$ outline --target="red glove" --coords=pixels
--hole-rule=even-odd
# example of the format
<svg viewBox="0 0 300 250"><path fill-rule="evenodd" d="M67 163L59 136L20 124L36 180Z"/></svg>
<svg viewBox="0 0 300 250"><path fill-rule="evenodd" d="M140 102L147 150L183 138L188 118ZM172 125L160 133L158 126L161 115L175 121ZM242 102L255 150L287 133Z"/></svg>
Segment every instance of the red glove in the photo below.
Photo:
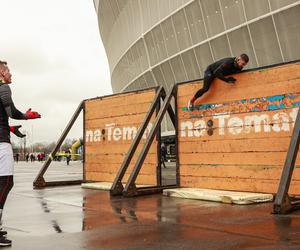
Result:
<svg viewBox="0 0 300 250"><path fill-rule="evenodd" d="M17 126L10 126L10 131L16 135L17 136L21 138L25 137L27 135L22 134L19 129L20 128L23 126L19 125Z"/></svg>
<svg viewBox="0 0 300 250"><path fill-rule="evenodd" d="M15 126L10 126L10 132L14 133L15 131Z"/></svg>
<svg viewBox="0 0 300 250"><path fill-rule="evenodd" d="M41 118L41 115L37 112L31 111L31 108L27 110L26 114L25 114L27 119L34 119Z"/></svg>

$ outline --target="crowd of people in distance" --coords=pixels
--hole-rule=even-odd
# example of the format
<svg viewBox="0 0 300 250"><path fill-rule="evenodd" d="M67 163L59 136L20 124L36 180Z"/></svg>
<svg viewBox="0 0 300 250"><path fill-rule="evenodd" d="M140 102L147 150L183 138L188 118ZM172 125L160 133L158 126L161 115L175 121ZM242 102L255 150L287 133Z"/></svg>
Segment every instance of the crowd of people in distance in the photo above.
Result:
<svg viewBox="0 0 300 250"><path fill-rule="evenodd" d="M39 152L41 153L27 153L25 157L26 162L30 162L28 161L32 162L36 161L40 162L45 160L45 153L43 152Z"/></svg>
<svg viewBox="0 0 300 250"><path fill-rule="evenodd" d="M27 153L25 156L25 161L28 162L34 162L36 161L41 162L45 161L48 156L49 155L44 152L36 152L32 153ZM68 151L64 151L60 152L63 154L57 154L53 159L53 161L60 161L64 160L67 162L67 166L71 160L71 152L69 149ZM14 160L17 164L20 159L20 155L19 153L15 153L14 156ZM22 156L21 155L21 160L23 160Z"/></svg>

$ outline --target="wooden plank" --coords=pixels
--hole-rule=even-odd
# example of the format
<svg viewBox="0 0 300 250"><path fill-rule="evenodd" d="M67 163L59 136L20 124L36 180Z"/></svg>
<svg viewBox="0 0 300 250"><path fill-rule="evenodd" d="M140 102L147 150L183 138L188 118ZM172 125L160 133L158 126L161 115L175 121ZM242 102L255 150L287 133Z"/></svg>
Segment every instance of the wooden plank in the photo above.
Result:
<svg viewBox="0 0 300 250"><path fill-rule="evenodd" d="M297 81L298 78L299 80L300 73L298 72L297 74L290 77L285 77L284 79L272 81L266 78L262 79L257 78L254 82L250 82L246 80L248 79L243 79L242 76L247 77L246 73L238 75L233 75L237 80L235 84L228 84L225 82L217 78L215 78L213 82L211 87L217 88L226 87L230 87L239 86L239 88L246 88L248 89L252 87L253 88L260 87L262 85L268 88L270 88L272 85L277 84L284 85L284 83L293 82ZM193 81L186 84L182 84L178 86L178 97L181 98L189 95L201 88L203 84L203 80L198 80L193 82Z"/></svg>
<svg viewBox="0 0 300 250"><path fill-rule="evenodd" d="M149 109L152 103L153 102L149 102L145 103L134 103L126 105L123 105L115 107L110 107L100 106L96 108L86 108L85 114L86 118L85 119L87 120L104 118L115 117L124 117L129 115L142 114L146 114Z"/></svg>
<svg viewBox="0 0 300 250"><path fill-rule="evenodd" d="M109 154L113 155L117 154L127 154L128 151L131 144L130 143L124 144L119 144L115 143L117 144L101 144L101 146L93 144L92 146L91 143L88 147L88 151L86 151L86 154L90 154L105 155ZM156 143L150 147L149 152L151 154L156 154ZM143 146L144 142L140 144L137 149L137 153L141 151Z"/></svg>
<svg viewBox="0 0 300 250"><path fill-rule="evenodd" d="M148 111L148 110L143 113L139 114L134 114L130 115L130 120L127 119L129 118L125 115L121 116L117 116L113 118L113 122L116 124L119 124L123 126L126 125L137 124L141 124L145 117ZM85 121L85 125L90 128L94 128L95 127L100 126L102 127L104 125L112 123L112 119L110 117L108 118L99 118L88 120ZM155 118L155 116L152 117Z"/></svg>
<svg viewBox="0 0 300 250"><path fill-rule="evenodd" d="M119 98L118 103L113 104L109 101L104 99L104 100L98 99L100 100L95 100L91 102L86 102L86 106L87 111L95 110L96 109L102 108L105 109L101 111L110 111L115 109L119 107L122 107L131 106L135 103L140 104L145 104L150 103L152 102L155 95L155 93L150 93L152 94L147 97L143 98L144 96L143 95L139 97L139 99L134 102L129 102L131 101L126 98L128 97L120 97L120 100Z"/></svg>
<svg viewBox="0 0 300 250"><path fill-rule="evenodd" d="M91 163L104 162L108 164L113 163L120 163L120 166L123 161L125 156L124 154L116 154L112 155L108 154L106 155L90 154L86 154L86 158L85 159L86 163ZM148 154L145 160L145 163L150 163L154 164L157 162L157 158L156 154ZM132 159L131 163L135 163L138 158L138 155L135 155Z"/></svg>
<svg viewBox="0 0 300 250"><path fill-rule="evenodd" d="M198 164L226 164L226 165L230 164L235 165L235 164L248 165L283 165L286 157L286 152L253 152L231 153L202 153L185 153L180 155L180 164L189 164L193 165ZM296 165L300 165L300 156L299 154L296 161Z"/></svg>
<svg viewBox="0 0 300 250"><path fill-rule="evenodd" d="M100 149L108 150L109 147L114 148L112 147L116 147L116 153L118 152L123 153L121 152L127 153L128 146L131 145L132 141L133 140L121 140L119 141L109 141L91 142L87 142L86 145L87 147L91 147L91 148L95 147L96 149L98 146L100 152L102 150ZM141 141L141 145L144 145L145 141L145 139L142 139ZM154 141L152 146L151 147L151 148L155 146L157 143L157 141ZM123 152L122 150L123 147ZM111 152L113 152L112 150Z"/></svg>
<svg viewBox="0 0 300 250"><path fill-rule="evenodd" d="M240 80L238 75L233 75L237 80L235 84L229 84L223 81L216 78L213 82L209 91L204 95L208 95L210 92L214 94L209 98L226 101L230 101L235 100L231 98L241 95L245 96L245 92L244 94L242 90L243 89L252 91L246 96L246 98L251 96L250 93L258 93L254 89L263 90L258 94L268 94L269 91L266 91L266 89L270 89L275 86L279 86L283 89L288 89L288 86L292 86L299 81L300 74L290 79L285 79L281 81L268 82L261 84L262 81L256 81L258 85L254 84L250 84L246 81ZM178 99L181 100L192 95L193 96L198 90L202 88L203 84L203 80L199 81L191 82L187 84L183 84L178 86ZM225 96L232 99L227 99L223 100L223 99L219 97ZM225 92L220 94L220 91ZM263 85L266 88L262 88ZM234 91L232 95L232 91ZM286 86L286 88L283 87ZM178 103L181 104L181 102Z"/></svg>
<svg viewBox="0 0 300 250"><path fill-rule="evenodd" d="M116 174L120 167L120 164L114 164L96 163L87 163L85 166L86 173L87 172L92 172L107 173ZM156 172L157 164L152 164L146 163L148 164L143 164L141 171L142 174L150 174L154 175ZM132 169L134 165L132 164L131 164L127 172L129 173Z"/></svg>
<svg viewBox="0 0 300 250"><path fill-rule="evenodd" d="M91 172L87 172L86 178L91 181L96 181L113 182L115 177L115 175L113 174L105 173ZM156 185L156 176L152 175L143 175L140 173L136 181L136 184L155 185ZM127 173L124 177L124 180L127 180L129 176Z"/></svg>
<svg viewBox="0 0 300 250"><path fill-rule="evenodd" d="M262 97L269 96L278 95L289 92L292 93L297 93L299 90L299 79L295 79L284 82L274 83L270 83L268 87L262 84L254 88L253 86L243 87L237 83L233 85L222 83L217 80L213 83L209 91L198 100L195 104L213 103L217 101L225 102L237 100L241 99L245 99L257 97ZM186 107L189 99L195 94L199 87L195 86L189 92L184 95L180 92L180 85L178 92L180 96L178 98L178 104L179 108Z"/></svg>
<svg viewBox="0 0 300 250"><path fill-rule="evenodd" d="M154 94L150 96L152 97L150 98L145 98L144 100L142 97L139 101L135 102L128 102L128 100L123 98L121 98L118 103L119 104L112 105L111 103L104 100L99 100L92 102L87 102L85 108L88 114L90 112L96 110L102 111L100 112L104 114L107 112L110 113L114 110L121 107L123 108L130 107L134 106L135 103L141 105L145 105L151 103L153 103L152 102L154 98Z"/></svg>
<svg viewBox="0 0 300 250"><path fill-rule="evenodd" d="M93 99L87 100L84 102L88 105L97 105L100 103L113 105L111 106L117 106L121 103L120 102L128 104L133 103L137 103L143 101L152 101L155 94L155 89L150 89L148 90L143 90L135 92L126 93L122 93L110 96L105 96Z"/></svg>
<svg viewBox="0 0 300 250"><path fill-rule="evenodd" d="M181 154L186 153L196 153L200 152L205 153L220 153L224 152L226 153L249 152L287 152L288 147L290 142L290 137L275 138L271 137L272 138L266 138L244 139L238 140L234 139L230 139L218 141L214 140L203 140L199 139L198 141L181 141L179 147L179 151Z"/></svg>
<svg viewBox="0 0 300 250"><path fill-rule="evenodd" d="M91 141L86 142L86 146L93 147L101 146L101 148L112 147L117 146L115 147L121 146L119 147L123 147L127 149L128 145L130 145L132 142L132 140L126 140L112 141L114 140L109 141L105 140L106 141L94 142L89 142ZM143 144L145 143L145 139L143 138L141 141L142 145ZM155 144L158 142L156 141L152 142Z"/></svg>
<svg viewBox="0 0 300 250"><path fill-rule="evenodd" d="M180 180L181 180L181 187L204 188L212 189L229 190L236 191L234 190L250 192L272 193L276 193L278 188L279 180L268 180L268 179L257 181L256 179L236 178L218 178L218 180L214 177L200 177L186 176L182 176ZM290 187L290 194L294 195L296 194L300 194L300 181L294 181Z"/></svg>
<svg viewBox="0 0 300 250"><path fill-rule="evenodd" d="M215 177L217 182L219 178L241 178L261 180L267 179L270 180L279 180L280 178L283 167L282 165L241 165L243 164L235 165L221 165L223 164L215 165L183 165L183 163L180 167L180 173L182 176L205 177ZM293 175L293 179L300 180L300 169L296 168Z"/></svg>

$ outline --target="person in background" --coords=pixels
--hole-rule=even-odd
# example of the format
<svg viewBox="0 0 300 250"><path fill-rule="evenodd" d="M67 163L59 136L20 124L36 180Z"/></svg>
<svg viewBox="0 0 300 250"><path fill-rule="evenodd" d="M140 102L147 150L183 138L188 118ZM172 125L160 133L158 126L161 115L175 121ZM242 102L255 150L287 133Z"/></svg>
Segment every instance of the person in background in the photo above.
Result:
<svg viewBox="0 0 300 250"><path fill-rule="evenodd" d="M66 157L67 165L69 165L69 163L71 160L71 155L70 151L72 150L69 150L64 153L66 153Z"/></svg>
<svg viewBox="0 0 300 250"><path fill-rule="evenodd" d="M166 147L164 143L162 143L161 146L161 164L162 164L165 169L166 167L165 163L166 159L167 151Z"/></svg>
<svg viewBox="0 0 300 250"><path fill-rule="evenodd" d="M15 156L15 160L17 164L19 160L19 153L16 153Z"/></svg>
<svg viewBox="0 0 300 250"><path fill-rule="evenodd" d="M25 157L26 162L30 161L29 160L29 153L27 153Z"/></svg>
<svg viewBox="0 0 300 250"><path fill-rule="evenodd" d="M33 162L35 161L35 157L33 153L31 153L30 156L30 161Z"/></svg>

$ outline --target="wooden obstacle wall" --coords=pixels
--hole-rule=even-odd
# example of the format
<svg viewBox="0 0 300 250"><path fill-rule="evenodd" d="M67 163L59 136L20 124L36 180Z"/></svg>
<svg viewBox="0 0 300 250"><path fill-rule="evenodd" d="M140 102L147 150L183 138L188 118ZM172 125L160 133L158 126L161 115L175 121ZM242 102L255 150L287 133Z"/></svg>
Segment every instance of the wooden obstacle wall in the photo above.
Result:
<svg viewBox="0 0 300 250"><path fill-rule="evenodd" d="M202 80L178 85L178 97L177 101L179 130L178 135L179 146L180 186L185 187L192 187L231 190L276 193L289 144L295 120L300 104L300 63L293 63L234 75L237 80L236 84L230 85L217 79L213 83L211 90L198 100L197 109L191 112L187 110L187 102L202 85ZM300 194L300 155L299 153L290 189L290 194ZM209 120L214 123L211 128L207 125Z"/></svg>
<svg viewBox="0 0 300 250"><path fill-rule="evenodd" d="M127 153L135 135L152 103L156 93L156 89L153 89L114 95L85 101L84 122L85 153L84 172L86 181L109 182L113 182L116 175ZM142 184L157 185L157 180L156 172L157 164L157 141L154 140L137 179L136 184ZM126 182L133 166L136 161L140 151L151 128L151 124L149 124L145 132L142 140L123 179ZM155 113L151 120L152 122L155 118Z"/></svg>

